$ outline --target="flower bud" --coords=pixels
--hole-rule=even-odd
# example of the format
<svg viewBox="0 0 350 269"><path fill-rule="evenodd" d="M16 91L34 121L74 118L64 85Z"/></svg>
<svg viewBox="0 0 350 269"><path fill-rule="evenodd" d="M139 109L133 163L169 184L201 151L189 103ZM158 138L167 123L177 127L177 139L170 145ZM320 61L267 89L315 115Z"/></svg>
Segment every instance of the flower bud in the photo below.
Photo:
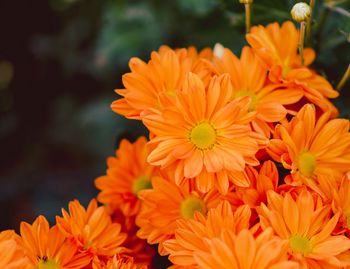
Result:
<svg viewBox="0 0 350 269"><path fill-rule="evenodd" d="M296 21L299 22L303 22L307 21L308 17L309 19L311 14L311 9L309 5L303 2L301 2L294 5L291 11L292 18Z"/></svg>
<svg viewBox="0 0 350 269"><path fill-rule="evenodd" d="M252 4L253 2L253 0L240 0L238 1L242 4Z"/></svg>
<svg viewBox="0 0 350 269"><path fill-rule="evenodd" d="M217 42L214 46L213 52L215 56L221 59L223 57L224 53L224 46L222 44L218 43Z"/></svg>

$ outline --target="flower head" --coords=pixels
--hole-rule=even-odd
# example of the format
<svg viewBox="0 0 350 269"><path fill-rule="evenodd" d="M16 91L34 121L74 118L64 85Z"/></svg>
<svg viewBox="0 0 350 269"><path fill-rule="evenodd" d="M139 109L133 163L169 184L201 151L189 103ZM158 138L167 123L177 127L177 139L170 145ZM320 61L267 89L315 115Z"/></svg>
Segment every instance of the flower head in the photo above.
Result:
<svg viewBox="0 0 350 269"><path fill-rule="evenodd" d="M333 178L333 180L340 180L349 169L350 163L350 135L349 130L350 124L348 120L342 119L330 119L330 112L325 112L318 120L316 117L316 110L313 105L309 104L304 106L290 122L276 127L275 138L272 140L268 149L269 154L277 161L282 163L285 168L293 170L286 178L287 183L297 184L304 183L318 191L317 182L323 178Z"/></svg>
<svg viewBox="0 0 350 269"><path fill-rule="evenodd" d="M222 233L221 237L208 240L206 239L209 251L195 251L194 256L199 268L208 269L216 268L217 269L271 269L278 268L295 269L299 268L297 263L288 260L287 249L287 241L275 238L271 229L267 229L255 238L253 234L248 230L244 229L236 235L235 233L228 231Z"/></svg>
<svg viewBox="0 0 350 269"><path fill-rule="evenodd" d="M158 52L152 52L150 61L147 64L138 58L132 58L129 63L131 71L123 76L124 89L115 90L122 98L117 100L112 103L112 110L131 119L142 119L141 115L146 109L153 108L163 108L172 102L173 98L181 87L188 72L194 72L199 75L204 79L208 77L208 73L205 69L205 66L201 64L200 58L211 58L212 52L208 48L199 53L194 48L174 50L162 45Z"/></svg>
<svg viewBox="0 0 350 269"><path fill-rule="evenodd" d="M175 231L175 238L165 241L164 245L169 254L169 258L175 265L184 266L192 266L196 265L193 255L195 251L209 251L205 243L205 239L211 239L219 236L225 231L236 233L240 232L241 230L250 228L250 222L251 213L250 209L247 205L243 205L233 212L230 204L226 201L222 201L217 207L209 210L207 217L200 213L196 213L193 219L185 220L187 219L179 219L177 222L177 227Z"/></svg>
<svg viewBox="0 0 350 269"><path fill-rule="evenodd" d="M300 3L295 4L292 9L291 12L292 17L295 21L300 22L304 22L308 20L310 18L311 14L311 10L310 6L306 3L302 2L298 2Z"/></svg>
<svg viewBox="0 0 350 269"><path fill-rule="evenodd" d="M192 181L185 181L182 186L177 186L172 180L160 177L154 177L152 180L153 189L141 191L140 196L143 202L142 208L136 220L136 223L140 228L137 234L140 238L147 239L148 243L153 244L159 243L159 250L160 254L164 255L167 253L163 247L163 242L168 239L173 238L176 228L176 221L180 219L184 219L188 220L193 218L196 212L199 212L205 215L209 209L217 206L222 199L221 195L217 191L212 190L207 193L203 193L197 190L196 189Z"/></svg>
<svg viewBox="0 0 350 269"><path fill-rule="evenodd" d="M69 203L69 213L64 209L62 209L63 217L56 217L57 225L62 233L72 241L78 248L81 253L88 253L94 256L103 257L105 256L110 257L125 250L120 246L126 240L126 234L121 233L121 225L117 223L112 223L111 217L107 213L106 208L97 206L96 200L91 200L86 210L77 200L75 200Z"/></svg>
<svg viewBox="0 0 350 269"><path fill-rule="evenodd" d="M341 255L345 253L350 247L350 239L343 236L332 236L332 233L336 226L339 218L339 213L330 218L330 205L323 205L319 198L315 203L314 198L310 192L304 190L297 195L294 199L291 194L287 193L283 196L271 191L268 192L268 205L261 204L261 214L260 218L263 228L272 227L275 233L283 239L289 240L289 251L294 260L298 261L303 267L316 265L320 268L332 268L331 265L338 269L342 266L349 265L346 260L342 259Z"/></svg>
<svg viewBox="0 0 350 269"><path fill-rule="evenodd" d="M250 123L256 114L249 111L250 97L244 97L232 100L233 90L228 75L213 78L207 88L197 75L189 73L182 90L176 97L175 106L161 112L143 117L143 122L155 137L149 142L153 149L148 157L149 162L162 168L173 167L176 181L179 185L183 178L196 178L196 184L201 191L207 191L215 185L223 193L227 192L230 178L236 185L248 186L248 181L242 182L233 174L244 171L245 164L255 165L259 164L255 156L261 142L266 144L266 140L251 130Z"/></svg>
<svg viewBox="0 0 350 269"><path fill-rule="evenodd" d="M119 148L116 152L116 156L107 158L107 166L108 164L107 174L96 179L95 183L97 188L101 190L97 198L100 202L105 204L112 212L116 210L121 210L125 216L130 216L135 215L139 212L140 206L140 202L137 195L140 190L152 187L150 180L154 172L155 168L147 163L148 151L146 147L146 138L140 137L135 143L131 143L125 139L121 141Z"/></svg>
<svg viewBox="0 0 350 269"><path fill-rule="evenodd" d="M49 227L49 224L44 216L39 216L31 225L25 222L21 223L20 231L21 237L21 244L26 257L28 257L30 265L37 269L79 269L91 263L91 256L84 253L79 253L77 246L73 244L62 234L57 226Z"/></svg>
<svg viewBox="0 0 350 269"><path fill-rule="evenodd" d="M303 55L304 59L304 67L301 63L301 57L297 53L299 33L292 22L288 21L279 26L276 22L265 27L261 26L256 26L252 27L251 31L246 37L248 42L269 69L269 79L274 83L282 83L290 90L298 89L304 91L304 97L310 102L316 105L324 111L331 111L333 117L338 114L337 110L327 98L336 98L339 94L324 77L320 76L314 71L306 67L313 62L315 55L314 51L309 48L304 49Z"/></svg>

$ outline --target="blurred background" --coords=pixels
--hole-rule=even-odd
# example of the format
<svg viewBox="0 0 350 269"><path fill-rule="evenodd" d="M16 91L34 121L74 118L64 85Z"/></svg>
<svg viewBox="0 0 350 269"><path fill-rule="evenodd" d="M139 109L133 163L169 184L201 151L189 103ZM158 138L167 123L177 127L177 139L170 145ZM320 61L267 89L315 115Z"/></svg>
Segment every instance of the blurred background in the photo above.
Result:
<svg viewBox="0 0 350 269"><path fill-rule="evenodd" d="M37 214L45 214L51 221L70 200L78 198L86 205L87 201L97 194L93 182L96 177L105 173L105 157L112 155L121 138L126 137L132 140L146 132L138 122L124 119L110 111L110 103L118 97L112 90L121 86L121 75L128 71L128 59L133 56L147 60L151 51L158 49L161 44L167 44L173 47L183 47L194 45L199 48L212 47L217 41L239 53L244 43L244 7L236 0L176 0L171 1L151 0L138 1L124 0L0 0L0 196L0 229L18 228L21 220L32 222ZM316 6L315 15L316 24L313 41L310 45L316 49L319 55L313 67L320 71L336 86L350 61L350 1L319 1ZM282 21L290 19L289 11L296 1L288 0L255 0L253 6L253 24L266 24L273 21ZM335 102L344 117L350 118L350 87L348 82Z"/></svg>

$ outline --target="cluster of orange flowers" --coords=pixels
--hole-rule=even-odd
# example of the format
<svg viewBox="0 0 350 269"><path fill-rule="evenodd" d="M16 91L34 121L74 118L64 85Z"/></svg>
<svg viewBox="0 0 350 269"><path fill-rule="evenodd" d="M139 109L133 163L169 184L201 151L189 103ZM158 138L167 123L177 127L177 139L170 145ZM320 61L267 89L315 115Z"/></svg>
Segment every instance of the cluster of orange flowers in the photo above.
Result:
<svg viewBox="0 0 350 269"><path fill-rule="evenodd" d="M96 186L100 191L97 198L101 206L93 199L86 209L77 201L70 202L68 212L62 209L62 217L56 217L56 225L50 228L44 216L38 217L33 224L21 223L20 236L11 231L5 231L0 234L0 268L71 269L85 268L102 269L130 269L153 268L152 259L156 252L150 245L157 244L159 255L168 256L173 265L169 268L240 269L315 268L350 268L350 125L348 120L337 118L338 111L328 99L339 96L328 81L308 66L315 58L314 50L308 48L304 49L304 66L297 52L299 33L291 21L280 25L274 23L267 26L254 26L246 37L250 47L244 47L239 59L228 49L218 46L198 52L193 48L174 50L164 46L152 54L148 63L134 57L130 62L131 72L123 76L124 89L116 90L123 97L113 102L112 109L125 117L142 121L150 132L149 141L141 136L134 144L123 139L115 156L107 159L107 174L96 179Z"/></svg>

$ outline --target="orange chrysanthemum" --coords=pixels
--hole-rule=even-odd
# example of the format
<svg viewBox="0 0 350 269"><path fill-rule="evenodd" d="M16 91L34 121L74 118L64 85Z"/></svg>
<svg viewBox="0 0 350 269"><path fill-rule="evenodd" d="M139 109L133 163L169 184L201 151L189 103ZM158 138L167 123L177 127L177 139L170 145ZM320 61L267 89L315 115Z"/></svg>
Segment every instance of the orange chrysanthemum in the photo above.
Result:
<svg viewBox="0 0 350 269"><path fill-rule="evenodd" d="M330 83L324 78L313 71L306 67L313 62L315 55L314 51L309 48L304 49L305 66L301 65L300 55L297 54L298 41L299 37L299 32L291 21L287 21L280 26L276 23L269 24L267 27L259 26L255 26L251 28L251 32L246 37L248 42L268 67L270 71L269 77L272 82L288 84L288 88L295 89L295 88L302 89L306 98L324 111L331 111L332 117L337 115L337 110L328 99L337 97L339 93L333 89Z"/></svg>
<svg viewBox="0 0 350 269"><path fill-rule="evenodd" d="M21 236L21 244L26 256L28 257L31 268L38 269L81 269L88 265L91 261L91 256L86 254L79 253L76 245L66 239L66 238L59 230L58 226L49 227L49 224L44 216L39 216L31 225L23 221L20 228Z"/></svg>
<svg viewBox="0 0 350 269"><path fill-rule="evenodd" d="M341 180L342 176L349 170L350 164L350 135L349 130L350 124L348 120L344 119L334 119L330 120L330 113L326 112L317 120L315 107L310 104L304 106L290 122L276 127L275 138L271 142L267 152L277 161L281 162L286 169L291 169L291 175L286 177L286 182L296 184L304 183L318 191L316 183L323 176L337 180Z"/></svg>
<svg viewBox="0 0 350 269"><path fill-rule="evenodd" d="M121 141L119 148L116 152L116 157L109 157L107 160L108 169L107 170L107 174L96 179L95 183L97 188L101 190L97 198L100 202L106 205L112 212L120 209L125 216L130 216L135 215L139 212L140 206L140 202L137 196L138 192L143 189L152 187L150 179L155 169L155 168L147 163L148 151L146 148L147 139L141 136L135 143L131 143L125 139Z"/></svg>
<svg viewBox="0 0 350 269"><path fill-rule="evenodd" d="M19 236L12 231L8 230L0 233L0 268L13 269L30 269L29 259L26 257L22 247L20 246L19 241L20 240Z"/></svg>
<svg viewBox="0 0 350 269"><path fill-rule="evenodd" d="M120 256L116 255L106 263L95 260L92 267L94 269L147 269L147 266L138 266L138 265L134 263L134 259L132 257L126 256Z"/></svg>
<svg viewBox="0 0 350 269"><path fill-rule="evenodd" d="M251 96L251 102L249 107L250 111L257 111L256 118L251 122L254 130L258 131L269 137L270 133L272 129L269 123L281 121L286 115L287 111L283 105L293 104L300 100L303 96L303 91L297 88L288 90L281 84L276 84L267 83L267 68L263 66L260 59L253 53L252 49L248 47L244 47L242 51L241 58L239 59L228 49L225 48L222 57L216 57L213 61L213 66L215 73L220 74L228 73L230 76L233 89L233 98L244 96Z"/></svg>
<svg viewBox="0 0 350 269"><path fill-rule="evenodd" d="M188 72L193 72L201 76L203 79L208 78L208 72L205 68L200 59L213 57L210 49L206 49L198 54L195 48L173 50L165 46L161 46L158 52L152 52L150 61L147 64L138 58L132 58L129 63L131 71L123 76L123 82L125 89L115 90L122 98L117 100L112 103L112 109L117 113L133 119L140 119L142 114L146 109L164 107L168 102L168 98L172 99L176 95L176 91L180 89Z"/></svg>
<svg viewBox="0 0 350 269"><path fill-rule="evenodd" d="M241 203L249 205L252 209L258 206L263 202L266 202L266 192L269 190L276 190L278 185L279 178L279 174L276 165L271 161L265 161L262 165L259 170L249 166L246 167L246 174L248 175L250 182L250 186L246 188L238 187L237 186L236 190L228 194L229 198L232 195L234 200L240 199Z"/></svg>
<svg viewBox="0 0 350 269"><path fill-rule="evenodd" d="M163 247L163 242L168 239L173 238L176 227L176 221L180 219L191 219L196 211L206 214L207 210L217 206L221 199L221 195L214 190L212 190L205 194L196 190L192 181L189 180L184 182L182 186L177 186L173 181L158 177L154 177L152 180L153 189L140 191L140 197L143 202L142 208L136 220L136 223L140 228L137 234L140 238L147 239L149 244L155 244L159 243L159 251L162 256L167 254Z"/></svg>
<svg viewBox="0 0 350 269"><path fill-rule="evenodd" d="M103 258L104 257L110 257L123 251L125 249L120 245L126 240L126 234L121 233L121 225L117 223L112 223L111 217L108 215L105 207L98 207L96 200L92 199L86 210L77 200L75 200L69 203L69 214L66 210L62 209L63 217L56 217L57 225L63 234L73 242L79 249L79 251Z"/></svg>
<svg viewBox="0 0 350 269"><path fill-rule="evenodd" d="M250 226L250 222L251 212L249 206L245 205L241 206L234 213L228 201L223 201L215 208L209 210L207 218L203 215L199 213L194 214L194 219L187 220L183 219L177 220L177 228L175 232L175 238L164 242L164 246L169 254L169 260L173 262L176 265L184 267L197 265L192 254L196 251L209 251L205 244L205 240L214 238L220 236L222 232L229 231L237 233L244 229L248 229Z"/></svg>
<svg viewBox="0 0 350 269"><path fill-rule="evenodd" d="M153 165L158 165L162 168L171 167L178 185L185 178L196 178L197 188L204 192L215 186L223 193L227 192L230 180L237 185L244 186L250 185L248 179L237 175L244 170L245 164L256 165L260 162L254 157L259 148L259 144L267 141L256 141L260 136L252 131L249 124L256 114L248 112L250 103L250 97L239 98L232 101L233 90L228 74L213 78L207 88L197 75L189 73L181 92L177 93L175 106L156 114L147 115L143 120L144 123L155 137L149 142L153 148L147 160Z"/></svg>
<svg viewBox="0 0 350 269"><path fill-rule="evenodd" d="M332 233L337 224L339 218L339 214L334 215L331 219L329 216L331 210L329 205L323 205L319 198L316 203L311 193L304 190L294 199L290 193L286 193L284 197L272 191L268 191L268 207L262 203L260 220L263 228L272 227L278 236L289 241L289 251L293 258L300 263L301 268L341 268L350 264L340 256L350 249L350 239L341 235L332 237Z"/></svg>
<svg viewBox="0 0 350 269"><path fill-rule="evenodd" d="M273 236L273 231L270 229L264 230L256 239L249 230L244 229L237 235L230 231L223 232L220 238L214 238L206 241L209 251L195 251L194 256L199 268L204 269L228 269L226 268L235 269L299 269L298 264L288 260L287 252L288 242L280 239Z"/></svg>

